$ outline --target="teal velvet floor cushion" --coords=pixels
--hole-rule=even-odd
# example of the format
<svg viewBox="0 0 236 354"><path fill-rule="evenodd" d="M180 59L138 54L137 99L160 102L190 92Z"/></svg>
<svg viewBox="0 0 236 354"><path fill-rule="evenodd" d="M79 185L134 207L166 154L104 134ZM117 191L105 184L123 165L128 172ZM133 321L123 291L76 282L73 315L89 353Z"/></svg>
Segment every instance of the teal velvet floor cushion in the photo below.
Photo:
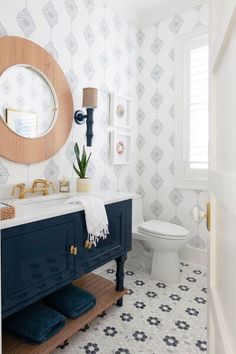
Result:
<svg viewBox="0 0 236 354"><path fill-rule="evenodd" d="M95 296L85 290L71 284L51 294L44 299L44 302L48 305L60 312L64 315L71 318L76 318L82 315L89 310L95 306L96 300Z"/></svg>
<svg viewBox="0 0 236 354"><path fill-rule="evenodd" d="M7 318L3 322L3 328L8 331L16 335L25 341L32 343L39 344L47 340L60 331L65 324L65 318L63 315L49 307L40 302L32 305L26 308Z"/></svg>

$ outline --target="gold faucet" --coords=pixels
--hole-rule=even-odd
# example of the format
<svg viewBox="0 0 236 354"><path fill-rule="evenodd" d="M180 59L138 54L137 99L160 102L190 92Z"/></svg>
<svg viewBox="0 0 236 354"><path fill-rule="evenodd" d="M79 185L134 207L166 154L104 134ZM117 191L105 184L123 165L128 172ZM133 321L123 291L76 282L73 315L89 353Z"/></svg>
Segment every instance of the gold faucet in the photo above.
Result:
<svg viewBox="0 0 236 354"><path fill-rule="evenodd" d="M26 194L28 193L32 193L33 194L37 192L42 192L42 195L49 195L49 191L50 185L52 188L54 192L55 190L53 182L48 181L43 179L38 179L34 180L31 188L25 188L25 183L21 183L17 184L13 187L12 194L14 196L17 188L19 191L19 199L24 199Z"/></svg>
<svg viewBox="0 0 236 354"><path fill-rule="evenodd" d="M49 191L50 185L52 188L54 192L55 190L53 182L47 180L41 179L37 179L35 180L34 180L32 185L33 193L37 191L38 193L39 191L43 192L43 195L49 195Z"/></svg>
<svg viewBox="0 0 236 354"><path fill-rule="evenodd" d="M25 198L25 194L28 193L30 193L31 192L32 194L32 188L26 189L25 187L25 183L18 183L20 184L16 184L13 188L12 191L12 195L14 196L17 188L18 190L19 188L19 199L23 199Z"/></svg>

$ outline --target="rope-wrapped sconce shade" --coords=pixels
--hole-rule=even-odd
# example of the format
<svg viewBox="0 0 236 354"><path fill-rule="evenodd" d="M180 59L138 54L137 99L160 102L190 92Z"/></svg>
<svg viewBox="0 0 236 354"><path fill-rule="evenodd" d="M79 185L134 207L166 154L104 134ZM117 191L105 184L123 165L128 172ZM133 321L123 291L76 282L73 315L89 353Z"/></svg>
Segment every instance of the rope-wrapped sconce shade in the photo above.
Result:
<svg viewBox="0 0 236 354"><path fill-rule="evenodd" d="M92 146L93 132L93 122L94 124L93 117L94 109L97 108L98 90L97 88L88 87L83 89L83 102L82 106L86 108L87 114L85 114L80 110L76 111L74 115L74 119L77 124L83 124L86 119L87 129L86 133L87 141L87 146Z"/></svg>
<svg viewBox="0 0 236 354"><path fill-rule="evenodd" d="M88 108L97 108L97 104L98 92L97 88L93 88L89 87L83 89L83 107Z"/></svg>

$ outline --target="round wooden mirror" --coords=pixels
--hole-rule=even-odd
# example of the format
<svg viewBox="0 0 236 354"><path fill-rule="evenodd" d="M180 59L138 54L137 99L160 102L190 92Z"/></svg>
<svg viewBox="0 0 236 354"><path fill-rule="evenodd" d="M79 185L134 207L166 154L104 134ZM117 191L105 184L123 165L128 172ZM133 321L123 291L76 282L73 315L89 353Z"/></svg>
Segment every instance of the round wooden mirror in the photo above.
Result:
<svg viewBox="0 0 236 354"><path fill-rule="evenodd" d="M54 59L48 52L38 45L23 38L10 36L0 38L0 50L2 54L0 57L0 81L3 79L1 83L1 92L0 147L0 155L10 160L20 163L34 163L46 160L55 154L64 144L69 135L72 126L73 118L73 104L71 92L63 71ZM50 101L50 106L42 97L42 109L34 108L33 101L41 90L48 96L47 100ZM16 92L16 85L22 86L20 96L13 100L12 95L8 97L8 92L11 85ZM23 84L27 77L30 74L35 86L23 89ZM13 82L9 82L5 79L12 77L12 72L15 79ZM19 74L18 82L15 74L16 70ZM46 119L47 114L51 114L51 118ZM32 98L32 106L30 103L30 94ZM39 124L39 122L43 122L44 128ZM31 71L26 75L25 70ZM51 88L51 95L49 99L50 93L48 89Z"/></svg>

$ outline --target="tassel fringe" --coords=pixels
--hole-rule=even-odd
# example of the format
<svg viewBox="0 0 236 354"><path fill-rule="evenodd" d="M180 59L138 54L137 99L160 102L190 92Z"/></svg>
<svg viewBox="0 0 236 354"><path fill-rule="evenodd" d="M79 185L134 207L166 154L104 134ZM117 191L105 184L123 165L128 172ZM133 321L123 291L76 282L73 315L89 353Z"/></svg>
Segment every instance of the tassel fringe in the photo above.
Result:
<svg viewBox="0 0 236 354"><path fill-rule="evenodd" d="M100 229L101 228L96 228L93 233L88 233L88 237L87 240L93 244L96 248L98 241L99 243L100 239L106 239L109 234L108 224L106 226Z"/></svg>

